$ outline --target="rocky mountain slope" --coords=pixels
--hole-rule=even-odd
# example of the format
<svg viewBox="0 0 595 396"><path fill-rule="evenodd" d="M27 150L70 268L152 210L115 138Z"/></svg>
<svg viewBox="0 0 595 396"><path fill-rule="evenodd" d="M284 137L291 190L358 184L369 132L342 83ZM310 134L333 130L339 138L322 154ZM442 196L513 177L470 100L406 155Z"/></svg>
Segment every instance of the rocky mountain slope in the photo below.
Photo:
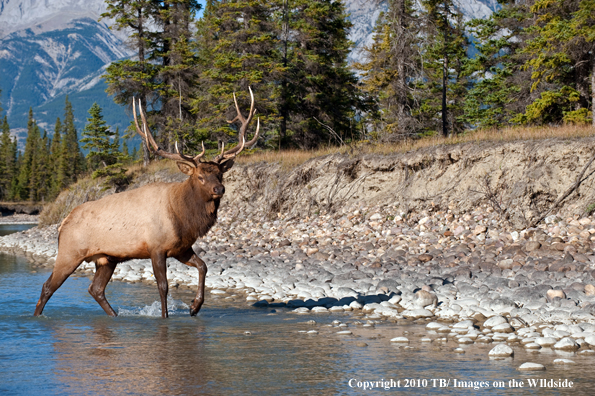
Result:
<svg viewBox="0 0 595 396"><path fill-rule="evenodd" d="M115 35L108 27L110 21L97 21L106 8L104 1L64 0L49 1L33 0L0 0L0 86L2 90L1 103L8 116L13 133L24 143L28 111L31 106L39 124L52 133L56 117L63 117L65 95L69 95L74 108L78 129L82 129L88 115L87 111L95 100L104 108L104 115L109 124L122 127L127 123L127 117L122 108L114 104L105 92L105 84L100 78L106 68L112 61L126 57L132 54L123 41L124 37Z"/></svg>

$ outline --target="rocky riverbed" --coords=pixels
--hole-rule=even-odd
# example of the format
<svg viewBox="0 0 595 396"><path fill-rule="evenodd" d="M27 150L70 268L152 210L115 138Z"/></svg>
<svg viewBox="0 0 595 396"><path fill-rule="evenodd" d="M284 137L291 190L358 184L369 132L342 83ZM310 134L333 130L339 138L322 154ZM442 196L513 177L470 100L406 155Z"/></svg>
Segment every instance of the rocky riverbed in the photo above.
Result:
<svg viewBox="0 0 595 396"><path fill-rule="evenodd" d="M194 249L208 265L206 284L211 295L244 294L247 303L265 307L287 307L297 314L310 314L351 311L369 325L382 320L410 320L428 324L428 331L461 343L487 343L503 341L529 349L551 348L592 353L591 346L595 346L595 220L594 216L561 218L553 214L535 228L516 231L487 204L472 211L459 215L448 210L401 213L396 206L369 207L353 205L329 214L303 218L278 216L277 220L263 221L228 206L221 210L218 222L208 235L195 244ZM32 229L0 238L0 249L6 252L24 254L40 266L52 266L57 253L57 226ZM118 265L113 278L128 282L154 282L150 260L132 260ZM198 271L169 258L167 275L171 287L196 287ZM78 271L93 273L94 263L83 263ZM502 356L511 352L504 347L492 354Z"/></svg>

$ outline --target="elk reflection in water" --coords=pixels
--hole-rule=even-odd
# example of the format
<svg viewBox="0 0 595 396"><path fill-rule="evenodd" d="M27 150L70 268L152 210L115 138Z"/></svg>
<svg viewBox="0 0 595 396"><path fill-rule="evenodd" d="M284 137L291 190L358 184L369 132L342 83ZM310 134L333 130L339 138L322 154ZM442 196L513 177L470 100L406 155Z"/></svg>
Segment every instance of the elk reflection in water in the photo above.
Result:
<svg viewBox="0 0 595 396"><path fill-rule="evenodd" d="M218 372L213 369L210 354L206 352L204 335L206 331L204 325L197 321L193 323L179 323L175 326L158 324L153 318L136 318L127 320L122 317L117 323L103 318L86 323L68 324L53 323L48 325L48 331L52 332L55 361L54 371L58 380L67 389L83 389L90 394L116 394L137 393L141 391L145 394L169 394L186 393L190 384L197 390L207 387L209 381L219 382L225 380L211 377ZM202 377L206 372L210 378ZM143 322L140 327L138 321Z"/></svg>

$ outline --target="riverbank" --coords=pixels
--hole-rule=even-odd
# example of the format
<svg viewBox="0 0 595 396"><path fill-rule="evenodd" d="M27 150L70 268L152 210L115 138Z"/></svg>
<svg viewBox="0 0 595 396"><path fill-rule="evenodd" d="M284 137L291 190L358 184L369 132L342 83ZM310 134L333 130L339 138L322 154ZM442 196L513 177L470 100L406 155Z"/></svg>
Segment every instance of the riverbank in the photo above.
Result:
<svg viewBox="0 0 595 396"><path fill-rule="evenodd" d="M193 247L208 265L206 284L212 296L243 292L247 303L265 307L286 307L299 314L349 311L371 325L378 320L408 320L433 323L429 329L464 343L505 341L528 348L554 347L588 352L595 343L595 217L583 215L594 184L589 179L537 225L529 228L530 220L542 214L572 184L590 156L591 139L578 142L510 143L480 147L466 145L387 157L353 158L333 156L315 159L288 173L265 163L234 167L226 177L226 194L215 227ZM57 251L57 224L0 238L0 250L26 255L39 265L52 265ZM134 260L118 265L112 279L129 282L155 282L149 260ZM196 287L197 271L170 259L167 276L171 287ZM180 177L163 172L145 176L141 183ZM95 265L86 262L78 270L92 272ZM82 190L77 190L78 196L89 196ZM491 179L480 177L487 171Z"/></svg>
<svg viewBox="0 0 595 396"><path fill-rule="evenodd" d="M472 337L473 342L491 342L511 339L526 345L572 337L571 347L586 350L591 343L595 346L595 258L592 247L595 239L595 217L561 219L551 215L543 225L519 232L502 223L493 209L485 205L462 216L439 212L403 217L392 207L346 208L334 215L325 215L302 219L280 217L274 221L243 221L224 211L207 237L197 242L195 249L208 265L207 285L210 294L245 293L247 303L265 307L290 307L298 314L353 311L361 312L366 321L408 319L438 320L469 325L461 328L443 324L440 329L460 339ZM0 249L15 254L24 254L40 265L51 265L57 253L57 225L10 235L0 239ZM113 279L129 282L154 282L150 260L133 260L117 266ZM170 258L167 276L171 287L194 287L198 284L196 271ZM85 262L78 271L94 272L94 264ZM480 323L483 333L473 325Z"/></svg>
<svg viewBox="0 0 595 396"><path fill-rule="evenodd" d="M33 215L21 213L14 214L0 217L0 225L15 224L39 224L39 215Z"/></svg>

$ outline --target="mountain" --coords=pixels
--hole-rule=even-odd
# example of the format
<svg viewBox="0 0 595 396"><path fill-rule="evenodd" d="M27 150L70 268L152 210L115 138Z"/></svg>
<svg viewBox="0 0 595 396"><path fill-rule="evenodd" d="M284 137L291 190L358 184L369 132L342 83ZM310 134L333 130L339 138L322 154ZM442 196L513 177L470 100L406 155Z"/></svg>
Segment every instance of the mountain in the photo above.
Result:
<svg viewBox="0 0 595 396"><path fill-rule="evenodd" d="M106 27L89 18L74 20L67 28L48 31L36 34L30 29L13 33L0 40L0 86L2 90L2 102L9 118L9 123L18 135L25 132L29 107L33 107L35 115L41 127L51 130L56 118L63 115L65 95L70 94L78 120L86 120L85 114L95 100L103 107L107 107L104 111L106 116L114 112L113 103L104 92L106 86L100 79L105 67L111 62L129 55L120 48L121 44ZM121 109L115 118L120 120L124 114Z"/></svg>
<svg viewBox="0 0 595 396"><path fill-rule="evenodd" d="M87 111L95 100L102 108L108 125L123 127L127 126L130 118L121 106L115 105L105 92L106 85L100 77L111 62L133 55L125 43L126 33L109 30L110 20L97 21L107 7L103 0L0 0L0 86L1 92L0 102L7 113L12 132L18 136L20 144L24 146L28 109L32 106L37 122L51 134L57 117L63 117L65 95L69 95L74 110L77 127L80 134L86 122ZM374 24L380 13L387 10L387 0L345 0L345 6L354 25L349 37L356 45L349 57L349 63L362 59L364 47L372 43ZM467 19L488 17L498 7L497 0L454 0Z"/></svg>
<svg viewBox="0 0 595 396"><path fill-rule="evenodd" d="M79 134L86 122L87 112L95 100L103 109L104 117L111 126L127 127L129 118L122 107L115 105L105 92L106 85L100 77L111 62L132 55L124 42L108 28L109 21L96 21L105 9L104 1L60 0L45 1L37 0L0 0L0 87L2 91L0 101L7 114L11 130L19 139L20 146L24 145L28 111L31 106L39 125L51 134L57 117L63 118L65 98L67 94L72 102Z"/></svg>

